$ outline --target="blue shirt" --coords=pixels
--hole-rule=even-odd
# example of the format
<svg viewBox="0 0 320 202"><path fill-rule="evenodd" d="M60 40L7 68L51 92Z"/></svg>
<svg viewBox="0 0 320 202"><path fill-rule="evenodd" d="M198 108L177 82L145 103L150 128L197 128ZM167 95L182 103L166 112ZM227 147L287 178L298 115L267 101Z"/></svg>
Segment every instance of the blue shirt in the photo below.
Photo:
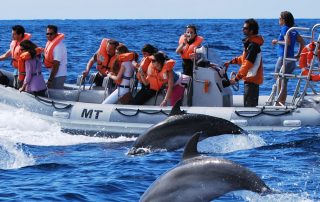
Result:
<svg viewBox="0 0 320 202"><path fill-rule="evenodd" d="M289 57L293 58L294 56L294 48L296 41L296 40L298 33L296 30L292 30L294 31L291 31L289 37L290 35L290 45L288 46L287 53L287 57ZM289 27L285 25L281 27L280 34L278 38L278 41L284 41L284 37L289 28ZM284 55L284 45L279 44L277 54L278 52L278 57L283 57Z"/></svg>

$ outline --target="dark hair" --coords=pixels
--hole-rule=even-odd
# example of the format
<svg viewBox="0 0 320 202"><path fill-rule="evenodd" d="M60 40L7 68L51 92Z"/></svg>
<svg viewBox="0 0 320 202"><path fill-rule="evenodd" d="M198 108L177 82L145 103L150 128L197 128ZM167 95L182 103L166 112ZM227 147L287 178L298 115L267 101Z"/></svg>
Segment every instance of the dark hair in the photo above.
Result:
<svg viewBox="0 0 320 202"><path fill-rule="evenodd" d="M194 30L194 31L197 36L197 29L195 25L191 24L189 25L188 26L187 24L186 29L190 28Z"/></svg>
<svg viewBox="0 0 320 202"><path fill-rule="evenodd" d="M119 42L115 40L110 39L109 41L108 39L108 44L112 45L116 48L118 45L119 47Z"/></svg>
<svg viewBox="0 0 320 202"><path fill-rule="evenodd" d="M119 54L126 53L130 52L129 51L127 47L124 45L122 44L116 47L116 52L117 50Z"/></svg>
<svg viewBox="0 0 320 202"><path fill-rule="evenodd" d="M12 30L16 32L18 34L22 34L22 37L24 37L25 31L24 27L20 25L16 25L12 27Z"/></svg>
<svg viewBox="0 0 320 202"><path fill-rule="evenodd" d="M158 52L158 49L150 44L145 44L143 48L142 49L143 52L146 52L150 54L151 55L156 54L154 53Z"/></svg>
<svg viewBox="0 0 320 202"><path fill-rule="evenodd" d="M55 34L58 33L58 27L54 25L48 25L47 28L53 30Z"/></svg>
<svg viewBox="0 0 320 202"><path fill-rule="evenodd" d="M256 35L257 33L258 35L259 30L259 26L256 20L252 18L245 20L245 24L247 24L249 29L250 30L254 32L252 33Z"/></svg>
<svg viewBox="0 0 320 202"><path fill-rule="evenodd" d="M32 59L33 58L36 56L36 50L37 46L32 42L29 40L25 40L20 43L20 47L21 47L26 50L26 51L30 53Z"/></svg>
<svg viewBox="0 0 320 202"><path fill-rule="evenodd" d="M118 51L118 54L128 53L129 51L127 47L125 45L121 44L122 45L119 45L116 47L116 51ZM112 67L112 69L113 73L118 74L118 73L120 69L120 64L121 64L118 59L119 58L117 58L114 63Z"/></svg>
<svg viewBox="0 0 320 202"><path fill-rule="evenodd" d="M159 51L153 55L156 61L161 64L162 67L167 59L168 61L168 58L164 52Z"/></svg>
<svg viewBox="0 0 320 202"><path fill-rule="evenodd" d="M139 54L138 53L134 51L133 54L134 52L134 61L136 61L137 62L139 58Z"/></svg>
<svg viewBox="0 0 320 202"><path fill-rule="evenodd" d="M294 18L292 14L288 11L284 11L280 13L280 17L283 19L286 26L290 27L294 26Z"/></svg>

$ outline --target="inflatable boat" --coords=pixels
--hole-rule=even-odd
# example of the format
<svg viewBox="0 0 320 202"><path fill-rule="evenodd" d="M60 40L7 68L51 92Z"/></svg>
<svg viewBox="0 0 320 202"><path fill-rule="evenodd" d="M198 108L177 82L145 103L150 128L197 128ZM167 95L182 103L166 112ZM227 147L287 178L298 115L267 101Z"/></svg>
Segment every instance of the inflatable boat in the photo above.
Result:
<svg viewBox="0 0 320 202"><path fill-rule="evenodd" d="M171 106L163 107L158 106L162 100L164 95L160 93L142 106L114 104L101 104L108 94L107 80L102 87L96 87L89 80L86 85L83 78L79 77L80 82L74 85L66 85L64 90L48 90L48 97L39 97L23 92L22 93L9 86L0 85L0 102L38 114L44 119L54 123L59 123L63 131L73 134L79 134L101 136L138 135L151 126L167 118L171 110ZM310 82L301 82L306 78L297 76L300 84L305 83L306 88L299 86L293 96L288 97L289 102L284 106L276 106L276 94L274 88L271 94L259 97L259 106L255 107L243 107L243 95L233 95L232 86L226 85L226 78L224 69L219 67L221 60L211 48L201 47L196 50L197 59L202 58L214 65L206 65L202 66L195 63L193 75L193 79L189 79L186 83L185 92L181 109L187 113L204 114L226 119L249 131L270 130L290 130L306 126L315 126L320 125L320 114L317 106L318 98L316 93L305 93L310 86ZM12 84L13 77L9 72L3 71ZM134 89L132 93L137 93Z"/></svg>

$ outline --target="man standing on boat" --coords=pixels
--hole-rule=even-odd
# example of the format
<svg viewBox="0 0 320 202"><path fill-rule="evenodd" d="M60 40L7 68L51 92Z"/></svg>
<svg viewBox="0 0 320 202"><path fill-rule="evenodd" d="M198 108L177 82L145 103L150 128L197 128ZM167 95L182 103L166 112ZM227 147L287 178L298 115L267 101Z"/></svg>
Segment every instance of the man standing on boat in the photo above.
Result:
<svg viewBox="0 0 320 202"><path fill-rule="evenodd" d="M263 83L263 67L262 60L261 47L264 42L262 36L258 35L259 27L257 21L251 18L245 21L242 29L245 36L243 40L244 48L243 54L241 56L234 58L230 61L225 63L224 66L227 67L231 64L237 64L241 66L236 75L235 78L230 79L230 84L234 84L240 80L240 79L244 80L244 107L254 107L258 105L259 93L259 85Z"/></svg>
<svg viewBox="0 0 320 202"><path fill-rule="evenodd" d="M28 39L28 41L31 37L31 34L25 33L25 30L23 26L19 25L16 25L12 27L12 41L10 45L10 49L7 52L0 56L0 61L4 60L10 57L12 58L11 65L15 68L14 73L13 72L14 78L13 87L17 88L17 89L22 86L22 83L19 83L18 80L18 58L19 58L21 53L20 48L20 43L25 40Z"/></svg>
<svg viewBox="0 0 320 202"><path fill-rule="evenodd" d="M104 38L101 42L100 46L96 53L91 57L87 64L85 71L83 71L83 78L84 78L88 75L91 68L94 64L96 62L97 62L97 66L96 67L99 72L97 73L95 78L94 81L97 87L98 86L102 86L103 81L104 77L106 77L108 73L109 72L113 72L112 68L115 61L117 57L115 54L116 49L119 44L119 42L110 39Z"/></svg>
<svg viewBox="0 0 320 202"><path fill-rule="evenodd" d="M67 69L67 50L65 45L62 40L64 39L64 34L60 33L58 33L58 29L57 26L53 25L48 25L47 28L46 36L48 40L44 51L44 65L49 69L50 73L50 75L47 82L47 87L50 88L59 89L63 89L64 87L64 83L66 79Z"/></svg>

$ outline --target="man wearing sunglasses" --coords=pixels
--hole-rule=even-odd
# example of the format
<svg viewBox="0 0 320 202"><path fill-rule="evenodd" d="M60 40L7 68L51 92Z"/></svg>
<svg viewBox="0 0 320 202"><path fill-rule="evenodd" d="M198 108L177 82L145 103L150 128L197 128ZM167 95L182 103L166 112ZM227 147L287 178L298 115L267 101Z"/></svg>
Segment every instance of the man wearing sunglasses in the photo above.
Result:
<svg viewBox="0 0 320 202"><path fill-rule="evenodd" d="M28 41L31 37L31 35L27 33L25 33L25 30L23 26L19 25L16 25L12 27L12 41L10 45L10 49L7 52L0 56L0 61L4 60L10 57L12 58L12 59L11 63L14 68L15 69L13 73L14 77L13 87L17 88L17 89L21 87L23 83L19 83L18 80L18 60L20 56L21 52L20 47L20 43L25 40L28 39Z"/></svg>
<svg viewBox="0 0 320 202"><path fill-rule="evenodd" d="M257 21L251 18L245 21L242 30L245 37L243 40L244 48L243 54L241 56L234 58L230 61L225 63L224 65L226 68L231 64L236 64L240 65L240 69L238 71L235 78L230 79L230 84L234 84L240 80L240 79L244 80L244 107L254 107L258 105L259 93L259 85L261 85L263 81L263 66L262 61L261 46L263 45L264 41L261 35L258 35L259 27Z"/></svg>
<svg viewBox="0 0 320 202"><path fill-rule="evenodd" d="M44 65L49 69L50 73L47 83L47 87L50 88L59 89L63 89L64 87L64 83L66 79L67 69L67 50L65 44L63 43L64 35L65 34L59 33L58 34L58 30L57 26L53 25L48 25L47 28L46 32L46 36L48 40L44 51Z"/></svg>

